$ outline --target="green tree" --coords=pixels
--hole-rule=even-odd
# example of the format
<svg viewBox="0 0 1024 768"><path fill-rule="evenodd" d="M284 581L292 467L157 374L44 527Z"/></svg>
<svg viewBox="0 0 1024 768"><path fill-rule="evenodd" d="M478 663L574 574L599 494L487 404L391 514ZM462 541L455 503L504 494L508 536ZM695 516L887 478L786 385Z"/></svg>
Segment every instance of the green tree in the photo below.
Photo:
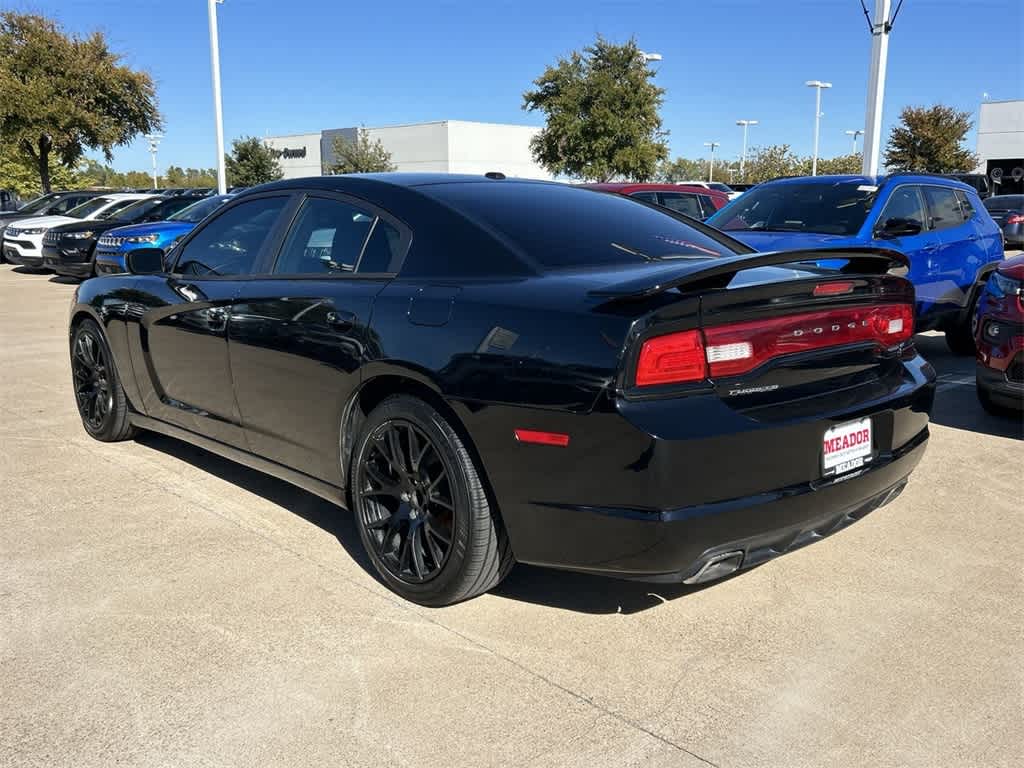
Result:
<svg viewBox="0 0 1024 768"><path fill-rule="evenodd" d="M788 144L763 146L749 149L745 164L746 183L757 183L784 176L810 175L810 159L798 157Z"/></svg>
<svg viewBox="0 0 1024 768"><path fill-rule="evenodd" d="M42 16L5 11L0 16L0 140L11 142L20 154L35 162L43 191L51 190L51 156L67 169L74 169L87 149L101 151L110 162L113 148L127 144L139 134L154 131L161 126L153 82L148 74L134 71L120 64L120 56L110 50L103 35L97 32L85 38L65 34L57 23Z"/></svg>
<svg viewBox="0 0 1024 768"><path fill-rule="evenodd" d="M544 129L531 140L531 147L535 160L552 173L599 181L620 178L643 181L653 178L659 162L667 159L668 151L659 111L665 91L652 83L655 72L646 65L634 40L616 46L598 35L597 41L582 52L574 51L567 59L561 58L533 82L537 89L523 93L525 111L542 111L547 119Z"/></svg>
<svg viewBox="0 0 1024 768"><path fill-rule="evenodd" d="M395 167L391 161L391 153L385 149L379 139L371 141L368 131L364 128L358 128L356 134L356 138L353 142L340 135L334 138L332 145L336 160L327 170L334 174L380 172L394 171Z"/></svg>
<svg viewBox="0 0 1024 768"><path fill-rule="evenodd" d="M945 105L936 105L929 108L908 106L903 109L900 115L901 124L892 128L884 159L885 165L891 170L943 173L968 172L978 165L978 157L962 146L967 134L972 126L969 112L961 112Z"/></svg>
<svg viewBox="0 0 1024 768"><path fill-rule="evenodd" d="M266 145L263 141L255 137L243 137L233 141L231 153L225 157L227 178L229 186L253 186L281 179L283 175L278 159L279 153Z"/></svg>
<svg viewBox="0 0 1024 768"><path fill-rule="evenodd" d="M820 175L860 174L862 171L862 156L859 152L833 158L819 158L817 170Z"/></svg>
<svg viewBox="0 0 1024 768"><path fill-rule="evenodd" d="M37 165L29 158L18 152L16 147L9 143L0 143L0 189L10 189L16 191L24 201L37 196L42 192ZM51 158L49 167L52 187L62 190L82 188L89 185L89 178L75 169L69 169L57 163Z"/></svg>
<svg viewBox="0 0 1024 768"><path fill-rule="evenodd" d="M688 181L707 181L709 173L709 158L694 159L678 157L674 160L666 160L659 164L655 177L658 181L666 183L678 183ZM730 168L736 165L717 158L714 162L713 175L713 181L726 183L730 182ZM737 172L733 171L732 178L738 180Z"/></svg>

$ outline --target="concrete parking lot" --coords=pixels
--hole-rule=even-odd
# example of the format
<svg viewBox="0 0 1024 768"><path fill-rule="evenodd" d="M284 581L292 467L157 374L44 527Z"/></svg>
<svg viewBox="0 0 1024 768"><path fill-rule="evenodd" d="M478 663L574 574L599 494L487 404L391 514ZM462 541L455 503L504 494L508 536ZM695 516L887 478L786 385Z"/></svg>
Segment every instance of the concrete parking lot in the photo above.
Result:
<svg viewBox="0 0 1024 768"><path fill-rule="evenodd" d="M19 766L719 766L1020 766L1024 761L1024 529L1021 523L1023 447L1021 421L988 416L975 401L972 360L950 357L940 335L919 337L919 346L941 374L930 449L899 500L830 538L717 585L701 589L645 585L518 567L497 592L445 610L424 609L398 600L370 575L349 515L314 496L171 439L148 435L116 446L94 443L81 428L70 391L65 321L74 283L4 265L0 267L0 445L0 765Z"/></svg>

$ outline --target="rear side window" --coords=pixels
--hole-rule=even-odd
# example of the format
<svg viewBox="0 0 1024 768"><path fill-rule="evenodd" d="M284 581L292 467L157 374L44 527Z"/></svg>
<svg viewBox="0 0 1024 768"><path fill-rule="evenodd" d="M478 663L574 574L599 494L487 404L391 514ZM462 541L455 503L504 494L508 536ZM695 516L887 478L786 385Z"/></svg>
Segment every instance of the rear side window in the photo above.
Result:
<svg viewBox="0 0 1024 768"><path fill-rule="evenodd" d="M375 219L374 215L347 203L332 199L318 198L309 198L303 204L287 238L273 269L274 274L337 274L354 272Z"/></svg>
<svg viewBox="0 0 1024 768"><path fill-rule="evenodd" d="M241 203L215 217L190 240L180 252L174 272L202 277L251 274L256 266L259 255L281 213L288 202L287 196L252 199Z"/></svg>
<svg viewBox="0 0 1024 768"><path fill-rule="evenodd" d="M661 194L663 206L697 219L703 219L704 217L697 195L681 193L666 192Z"/></svg>
<svg viewBox="0 0 1024 768"><path fill-rule="evenodd" d="M543 268L552 269L633 263L699 256L710 257L733 253L732 249L699 230L656 208L636 205L624 197L559 184L501 181L435 184L422 186L417 190L452 207L500 237Z"/></svg>
<svg viewBox="0 0 1024 768"><path fill-rule="evenodd" d="M955 194L961 209L963 220L967 221L973 218L975 213L975 209L971 202L968 194L960 190L956 190Z"/></svg>
<svg viewBox="0 0 1024 768"><path fill-rule="evenodd" d="M930 228L934 230L940 230L958 226L963 223L964 219L954 190L946 187L926 186L923 191L927 201L930 215Z"/></svg>

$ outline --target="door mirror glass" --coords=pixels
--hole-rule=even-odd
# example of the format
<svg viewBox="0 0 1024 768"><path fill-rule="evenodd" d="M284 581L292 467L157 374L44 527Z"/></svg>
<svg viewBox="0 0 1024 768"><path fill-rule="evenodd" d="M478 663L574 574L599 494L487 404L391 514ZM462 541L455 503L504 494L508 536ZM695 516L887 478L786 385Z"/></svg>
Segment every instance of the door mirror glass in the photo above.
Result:
<svg viewBox="0 0 1024 768"><path fill-rule="evenodd" d="M920 234L923 228L922 223L914 219L897 217L893 217L886 220L877 232L877 236L883 238L894 238L912 236Z"/></svg>
<svg viewBox="0 0 1024 768"><path fill-rule="evenodd" d="M132 250L127 253L126 260L128 271L132 274L158 274L164 272L164 251L159 248L141 248Z"/></svg>

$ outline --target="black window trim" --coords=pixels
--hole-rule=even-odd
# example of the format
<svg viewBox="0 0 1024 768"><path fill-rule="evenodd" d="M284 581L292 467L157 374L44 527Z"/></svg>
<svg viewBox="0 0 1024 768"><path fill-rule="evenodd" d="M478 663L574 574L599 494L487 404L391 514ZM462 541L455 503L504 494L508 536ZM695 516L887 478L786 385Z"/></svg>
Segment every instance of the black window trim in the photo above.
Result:
<svg viewBox="0 0 1024 768"><path fill-rule="evenodd" d="M264 271L250 275L250 279L261 280L375 280L394 278L399 274L408 254L412 241L412 231L406 224L384 209L364 199L349 194L323 190L298 190L296 203L291 211L286 211L287 224L279 240L274 246L272 258L268 258ZM374 219L363 243L353 272L323 273L274 273L273 270L281 256L284 244L297 222L298 216L306 201L314 198L331 200L356 207L374 215ZM370 240L380 219L383 219L400 233L401 238L399 248L401 255L396 269L392 272L358 273L358 268Z"/></svg>
<svg viewBox="0 0 1024 768"><path fill-rule="evenodd" d="M240 196L224 204L181 239L172 244L176 252L174 264L168 273L175 277L186 277L190 282L207 281L235 281L252 279L263 274L268 252L276 254L287 228L282 225L290 223L296 208L296 200L302 196L291 189L270 191ZM185 275L177 270L182 255L192 240L221 216L240 204L267 198L285 198L285 204L253 262L253 272L244 274L224 275Z"/></svg>

